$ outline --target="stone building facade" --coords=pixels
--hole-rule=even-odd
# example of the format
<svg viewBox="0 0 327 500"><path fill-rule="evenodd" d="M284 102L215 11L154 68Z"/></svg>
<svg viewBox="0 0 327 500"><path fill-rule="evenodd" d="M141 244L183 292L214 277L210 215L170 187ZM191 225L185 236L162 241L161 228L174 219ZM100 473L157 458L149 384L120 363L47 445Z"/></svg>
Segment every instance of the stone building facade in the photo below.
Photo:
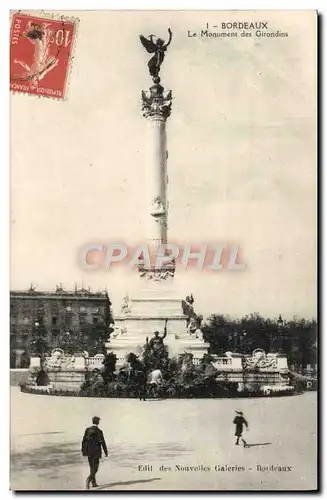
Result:
<svg viewBox="0 0 327 500"><path fill-rule="evenodd" d="M60 347L64 349L68 346L74 346L75 348L97 350L97 338L102 337L107 338L109 334L109 325L112 321L111 314L111 304L107 292L101 292L93 293L89 290L79 289L72 291L67 291L58 285L54 292L38 291L32 287L27 291L10 291L10 364L12 368L27 367L29 363L29 356L32 352L31 342L37 335L38 329L42 329L48 347L47 350L51 352L53 348Z"/></svg>

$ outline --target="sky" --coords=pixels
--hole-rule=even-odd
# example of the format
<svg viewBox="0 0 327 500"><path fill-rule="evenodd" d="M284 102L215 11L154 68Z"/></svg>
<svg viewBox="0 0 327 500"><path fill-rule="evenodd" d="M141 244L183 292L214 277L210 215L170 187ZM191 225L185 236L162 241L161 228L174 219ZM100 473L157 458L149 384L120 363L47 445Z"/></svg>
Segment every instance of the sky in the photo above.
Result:
<svg viewBox="0 0 327 500"><path fill-rule="evenodd" d="M11 289L27 289L32 281L40 291L52 289L61 282L67 290L82 285L94 290L107 288L115 310L126 292L137 290L139 277L120 271L87 271L80 266L80 249L89 242L140 241L144 236L145 120L142 116L140 95L151 83L146 64L149 58L137 36L153 33L166 39L169 26L174 35L161 70L162 84L173 92L172 114L167 121L168 161L169 239L186 243L219 242L240 244L246 271L211 273L177 270L174 281L175 291L183 297L193 291L197 311L205 315L215 312L236 317L254 312L269 315L315 317L317 304L316 265L316 50L315 13L311 11L211 12L73 11L65 14L79 18L66 101L19 94L11 94ZM188 31L200 32L206 24L215 25L231 21L268 21L269 31L288 32L288 37L269 38L255 37L222 38L188 37Z"/></svg>

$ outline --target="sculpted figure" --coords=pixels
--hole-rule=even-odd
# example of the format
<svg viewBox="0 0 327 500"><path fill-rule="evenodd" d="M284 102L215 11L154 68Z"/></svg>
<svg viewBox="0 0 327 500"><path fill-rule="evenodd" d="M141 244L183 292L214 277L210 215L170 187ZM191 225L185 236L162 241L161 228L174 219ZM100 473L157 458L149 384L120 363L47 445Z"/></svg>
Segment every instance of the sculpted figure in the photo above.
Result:
<svg viewBox="0 0 327 500"><path fill-rule="evenodd" d="M148 53L152 53L154 54L148 63L149 72L152 77L158 77L160 70L160 68L164 60L166 50L171 42L172 38L172 32L169 27L168 31L169 33L169 38L167 44L160 38L154 39L156 35L150 34L147 38L140 34L140 39L143 46L144 46Z"/></svg>
<svg viewBox="0 0 327 500"><path fill-rule="evenodd" d="M154 336L152 337L148 343L148 347L152 354L152 355L156 356L161 357L162 352L163 350L164 352L165 348L163 341L165 338L167 334L167 321L169 320L165 320L164 333L161 337L158 331L154 332Z"/></svg>

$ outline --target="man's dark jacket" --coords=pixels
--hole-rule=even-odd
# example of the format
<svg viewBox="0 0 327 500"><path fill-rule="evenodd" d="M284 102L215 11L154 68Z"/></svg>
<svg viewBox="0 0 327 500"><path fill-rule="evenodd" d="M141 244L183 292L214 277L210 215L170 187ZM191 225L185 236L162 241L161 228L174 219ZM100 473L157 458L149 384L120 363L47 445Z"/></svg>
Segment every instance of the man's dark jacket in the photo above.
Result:
<svg viewBox="0 0 327 500"><path fill-rule="evenodd" d="M85 431L82 443L82 452L83 456L86 456L96 458L101 458L102 454L102 447L106 456L107 454L107 448L103 433L98 427L94 425L95 426L88 427Z"/></svg>

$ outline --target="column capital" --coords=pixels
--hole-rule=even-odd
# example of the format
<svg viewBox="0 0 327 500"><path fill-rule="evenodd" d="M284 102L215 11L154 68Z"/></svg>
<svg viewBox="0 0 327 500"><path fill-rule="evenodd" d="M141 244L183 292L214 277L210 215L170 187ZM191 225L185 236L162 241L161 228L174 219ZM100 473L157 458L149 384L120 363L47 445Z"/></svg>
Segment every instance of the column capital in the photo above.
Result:
<svg viewBox="0 0 327 500"><path fill-rule="evenodd" d="M148 91L142 91L142 106L143 116L148 119L164 121L169 117L171 113L172 99L172 94L171 90L165 91L163 87L159 84L160 80L161 79L157 78L153 86L152 85Z"/></svg>

